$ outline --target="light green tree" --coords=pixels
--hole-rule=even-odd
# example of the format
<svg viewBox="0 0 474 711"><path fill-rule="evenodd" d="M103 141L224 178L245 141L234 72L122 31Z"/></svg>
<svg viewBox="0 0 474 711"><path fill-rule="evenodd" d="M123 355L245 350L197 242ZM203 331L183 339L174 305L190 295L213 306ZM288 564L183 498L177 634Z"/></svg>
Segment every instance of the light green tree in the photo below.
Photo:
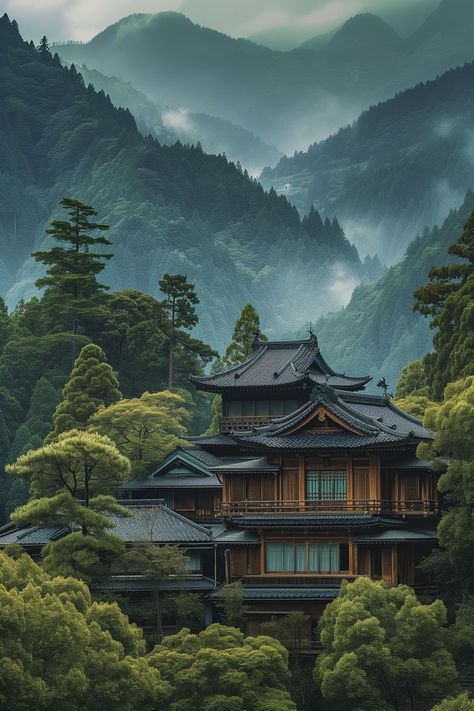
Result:
<svg viewBox="0 0 474 711"><path fill-rule="evenodd" d="M435 404L427 397L423 395L412 394L395 400L394 403L398 408L418 419L423 420L427 410Z"/></svg>
<svg viewBox="0 0 474 711"><path fill-rule="evenodd" d="M240 581L224 585L220 588L217 594L217 605L220 610L221 619L225 625L231 626L241 629L247 608L244 598L244 590Z"/></svg>
<svg viewBox="0 0 474 711"><path fill-rule="evenodd" d="M185 444L186 427L184 423L188 417L185 400L181 395L167 391L156 393L144 393L140 398L124 399L97 411L90 419L89 429L107 436L116 443L118 448L131 462L133 474L139 477L147 476L154 465L177 447Z"/></svg>
<svg viewBox="0 0 474 711"><path fill-rule="evenodd" d="M413 360L406 365L403 369L398 382L395 394L395 398L397 399L405 398L410 395L428 395L428 389L426 385L426 375L423 363L421 360Z"/></svg>
<svg viewBox="0 0 474 711"><path fill-rule="evenodd" d="M220 711L224 709L231 711L297 711L287 689L289 678L287 650L277 641L269 637L247 637L235 628L214 624L198 634L191 634L188 629L181 630L177 635L165 637L149 656L149 664L159 671L160 677L174 686L172 708L181 711Z"/></svg>
<svg viewBox="0 0 474 711"><path fill-rule="evenodd" d="M108 364L104 352L100 347L93 344L89 344L83 347L74 365L69 379L64 388L62 401L57 405L53 418L55 436L70 429L85 429L91 416L101 407L108 406L120 400L121 396L117 379L112 369Z"/></svg>
<svg viewBox="0 0 474 711"><path fill-rule="evenodd" d="M44 711L88 711L120 709L124 711L166 711L171 694L171 685L162 680L157 669L147 663L142 632L128 621L116 604L92 602L90 593L84 582L71 578L51 577L25 554L14 559L0 551L0 707L9 711L23 711L28 708Z"/></svg>
<svg viewBox="0 0 474 711"><path fill-rule="evenodd" d="M464 600L474 592L474 439L472 434L474 419L474 376L468 376L448 385L445 390L443 403L428 408L424 422L435 434L433 444L423 444L418 447L418 455L432 460L434 468L442 472L438 482L438 488L445 498L448 508L443 515L438 526L439 543L449 562L455 582L455 588ZM432 559L442 565L442 558L439 554Z"/></svg>
<svg viewBox="0 0 474 711"><path fill-rule="evenodd" d="M107 532L114 525L108 515L130 516L129 510L119 505L111 494L118 484L129 478L130 464L127 458L120 454L114 443L106 437L93 433L76 430L71 430L61 434L56 441L20 456L16 462L7 467L8 473L21 477L30 482L33 498L26 504L16 509L10 517L18 525L36 524L59 527L71 531L68 535L47 545L44 549L46 569L55 574L76 575L89 582L108 575L114 560L123 553L123 544Z"/></svg>
<svg viewBox="0 0 474 711"><path fill-rule="evenodd" d="M371 711L428 711L437 699L454 691L456 687L457 675L453 659L446 645L446 609L439 599L429 605L422 605L408 586L393 587L362 577L351 583L343 582L339 597L327 606L321 620L320 638L324 650L315 665L315 678L320 685L323 696L337 711Z"/></svg>
<svg viewBox="0 0 474 711"><path fill-rule="evenodd" d="M474 711L474 701L469 697L467 691L455 697L449 698L444 700L440 703L433 707L432 711Z"/></svg>

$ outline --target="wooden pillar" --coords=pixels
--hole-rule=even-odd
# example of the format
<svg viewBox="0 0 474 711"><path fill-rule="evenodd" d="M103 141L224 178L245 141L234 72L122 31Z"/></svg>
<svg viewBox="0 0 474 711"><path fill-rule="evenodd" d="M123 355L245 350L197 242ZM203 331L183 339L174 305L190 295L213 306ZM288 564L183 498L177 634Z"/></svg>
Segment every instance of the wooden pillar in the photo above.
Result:
<svg viewBox="0 0 474 711"><path fill-rule="evenodd" d="M259 529L260 543L260 575L263 575L265 572L265 542L264 531L261 529Z"/></svg>
<svg viewBox="0 0 474 711"><path fill-rule="evenodd" d="M358 570L357 555L357 545L351 541L349 544L349 571L350 575L357 575Z"/></svg>
<svg viewBox="0 0 474 711"><path fill-rule="evenodd" d="M352 455L347 453L346 458L346 480L347 492L346 497L348 502L352 502L354 498L354 489L353 470ZM349 510L353 510L353 506L351 506Z"/></svg>
<svg viewBox="0 0 474 711"><path fill-rule="evenodd" d="M372 500L379 501L381 497L380 467L380 458L378 454L369 456L369 498Z"/></svg>
<svg viewBox="0 0 474 711"><path fill-rule="evenodd" d="M392 585L396 586L398 583L398 544L392 544Z"/></svg>
<svg viewBox="0 0 474 711"><path fill-rule="evenodd" d="M298 458L299 470L299 495L298 497L301 502L305 501L306 494L305 489L305 462L304 458L301 454Z"/></svg>

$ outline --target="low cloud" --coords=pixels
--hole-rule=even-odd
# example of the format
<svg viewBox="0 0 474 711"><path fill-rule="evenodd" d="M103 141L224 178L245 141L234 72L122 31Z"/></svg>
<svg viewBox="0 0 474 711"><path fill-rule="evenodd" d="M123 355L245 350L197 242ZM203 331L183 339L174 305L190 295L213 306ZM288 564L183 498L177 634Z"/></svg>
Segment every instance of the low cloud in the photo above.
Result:
<svg viewBox="0 0 474 711"><path fill-rule="evenodd" d="M184 109L174 110L176 109L171 109L162 113L162 122L165 127L179 133L186 133L187 135L195 133L195 129L190 118L188 111Z"/></svg>
<svg viewBox="0 0 474 711"><path fill-rule="evenodd" d="M336 263L331 267L330 282L328 290L335 308L339 309L345 306L349 303L353 292L355 288L359 283L354 274L350 273L343 264Z"/></svg>

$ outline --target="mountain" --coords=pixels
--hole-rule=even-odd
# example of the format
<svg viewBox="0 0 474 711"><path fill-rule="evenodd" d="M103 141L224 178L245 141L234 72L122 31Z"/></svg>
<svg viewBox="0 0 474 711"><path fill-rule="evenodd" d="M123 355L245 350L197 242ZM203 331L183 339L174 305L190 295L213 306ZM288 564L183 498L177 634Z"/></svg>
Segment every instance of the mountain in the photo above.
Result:
<svg viewBox="0 0 474 711"><path fill-rule="evenodd" d="M58 203L62 196L72 196L96 207L101 221L109 224L114 256L104 272L104 281L114 289L132 288L156 294L158 281L165 272L185 272L200 294L200 333L205 333L207 341L220 348L228 341L229 329L245 303L251 301L260 312L265 329L270 325L276 333L313 313L315 300L319 314L348 301L351 288L367 276L374 264L363 265L336 220L301 220L295 208L273 191L266 194L258 183L224 157L205 154L200 147L165 146L139 132L129 110L115 108L108 97L85 84L75 68L63 68L57 56L39 54L31 44L24 43L15 25L5 16L0 21L0 149L2 160L0 179L0 286L10 306L34 293L34 282L40 273L40 266L28 256L47 242L45 230L52 218L58 218ZM317 283L317 299L312 298Z"/></svg>
<svg viewBox="0 0 474 711"><path fill-rule="evenodd" d="M448 248L458 238L474 207L474 194L469 191L460 209L451 211L441 226L426 231L411 243L403 259L373 284L360 286L355 289L349 304L343 310L321 319L315 324L320 342L324 345L325 354L335 369L343 370L350 361L353 372L360 373L370 372L373 377L372 388L380 378L385 377L390 386L394 390L402 369L411 360L421 358L432 349L433 332L429 329L429 321L420 314L413 312L413 292L428 281L428 273L432 266L440 266L451 262L453 258L448 255Z"/></svg>
<svg viewBox="0 0 474 711"><path fill-rule="evenodd" d="M474 58L474 52L470 38L474 29L471 11L465 10L465 0L445 0L410 38L403 40L381 19L367 13L349 19L333 36L313 50L306 47L284 52L272 50L244 39L237 39L195 24L181 14L172 12L130 16L109 27L85 44L70 43L57 46L57 50L66 61L86 65L108 75L117 76L131 83L154 100L196 113L204 113L232 121L286 152L304 149L311 143L326 137L341 126L351 122L363 109L419 82L435 78L437 74ZM435 15L447 6L452 8L442 41L434 43L432 25L439 25Z"/></svg>
<svg viewBox="0 0 474 711"><path fill-rule="evenodd" d="M283 192L304 214L313 203L322 215L336 213L350 231L360 250L377 251L388 263L399 257L407 247L410 236L422 230L424 226L439 223L451 207L461 202L466 190L474 186L474 148L472 128L474 119L474 62L447 73L433 81L419 85L363 113L355 123L326 140L310 147L308 151L283 158L275 168L264 171L261 178L264 187L274 186L277 191Z"/></svg>
<svg viewBox="0 0 474 711"><path fill-rule="evenodd" d="M113 104L118 107L128 108L136 120L139 130L145 135L152 134L162 143L169 145L178 142L195 145L199 142L206 153L225 154L231 161L238 162L252 174L256 175L267 165L276 164L282 154L273 146L268 145L248 131L229 121L204 114L197 114L154 102L130 84L115 77L107 77L96 70L92 70L83 65L79 69L86 84L91 83L97 91L103 90L110 98Z"/></svg>

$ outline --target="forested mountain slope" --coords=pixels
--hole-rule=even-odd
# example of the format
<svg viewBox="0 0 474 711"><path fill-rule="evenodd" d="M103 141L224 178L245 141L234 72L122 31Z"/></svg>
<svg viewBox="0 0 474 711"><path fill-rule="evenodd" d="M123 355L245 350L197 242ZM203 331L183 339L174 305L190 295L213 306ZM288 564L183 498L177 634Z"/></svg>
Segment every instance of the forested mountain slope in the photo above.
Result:
<svg viewBox="0 0 474 711"><path fill-rule="evenodd" d="M273 192L266 194L260 185L223 157L209 156L199 149L181 145L165 146L140 134L129 111L116 109L105 95L86 87L75 69L67 70L48 54L41 56L32 46L23 42L16 26L5 17L0 22L0 156L0 269L2 294L6 293L10 306L33 293L39 267L28 255L45 242L45 228L58 213L57 204L63 195L75 197L96 207L101 221L110 224L114 258L107 267L104 280L115 289L136 288L155 295L158 281L165 272L183 272L195 283L200 299L200 331L217 348L227 341L229 329L244 304L251 300L260 311L265 328L270 324L276 332L314 314L315 306L311 297L317 284L316 313L322 313L347 300L353 287L367 272L337 222L301 221L295 208Z"/></svg>
<svg viewBox="0 0 474 711"><path fill-rule="evenodd" d="M350 364L353 373L370 373L373 377L373 387L380 377L385 377L390 387L394 390L404 364L424 356L432 347L433 332L429 329L429 321L419 313L413 312L413 292L427 281L430 267L443 265L453 260L448 254L448 248L463 233L463 227L474 208L474 194L469 192L459 210L452 210L442 225L424 233L411 243L403 260L391 268L374 284L357 287L348 306L341 311L318 321L317 332L325 354L336 369L344 370Z"/></svg>
<svg viewBox="0 0 474 711"><path fill-rule="evenodd" d="M356 122L323 142L314 145L306 152L283 158L275 169L266 169L262 176L263 185L268 188L272 185L287 196L304 213L312 203L323 214L336 212L350 229L359 248L373 250L375 244L386 260L392 260L402 254L412 236L428 225L439 223L450 209L461 202L466 191L474 185L474 146L472 129L474 118L474 62L447 73L433 81L419 85L363 113Z"/></svg>
<svg viewBox="0 0 474 711"><path fill-rule="evenodd" d="M391 27L373 15L364 14L349 19L328 41L318 44L316 49L301 48L287 52L274 51L246 40L237 39L195 24L179 13L139 14L130 16L107 28L86 44L65 44L58 47L59 54L68 62L83 63L104 73L125 79L157 101L230 120L242 126L283 151L292 152L328 135L353 119L366 107L416 83L435 77L438 73L473 59L474 4L467 0L442 0L439 7L413 36L403 41Z"/></svg>
<svg viewBox="0 0 474 711"><path fill-rule="evenodd" d="M152 134L163 144L171 145L178 141L194 145L200 143L205 152L215 154L225 154L230 161L238 162L253 175L257 175L266 165L275 165L282 155L275 147L269 145L248 131L230 121L201 113L194 113L153 101L130 84L115 77L107 77L96 70L92 70L83 65L78 68L86 84L91 83L97 91L103 90L110 98L115 106L129 109L137 122L139 130L145 135Z"/></svg>

